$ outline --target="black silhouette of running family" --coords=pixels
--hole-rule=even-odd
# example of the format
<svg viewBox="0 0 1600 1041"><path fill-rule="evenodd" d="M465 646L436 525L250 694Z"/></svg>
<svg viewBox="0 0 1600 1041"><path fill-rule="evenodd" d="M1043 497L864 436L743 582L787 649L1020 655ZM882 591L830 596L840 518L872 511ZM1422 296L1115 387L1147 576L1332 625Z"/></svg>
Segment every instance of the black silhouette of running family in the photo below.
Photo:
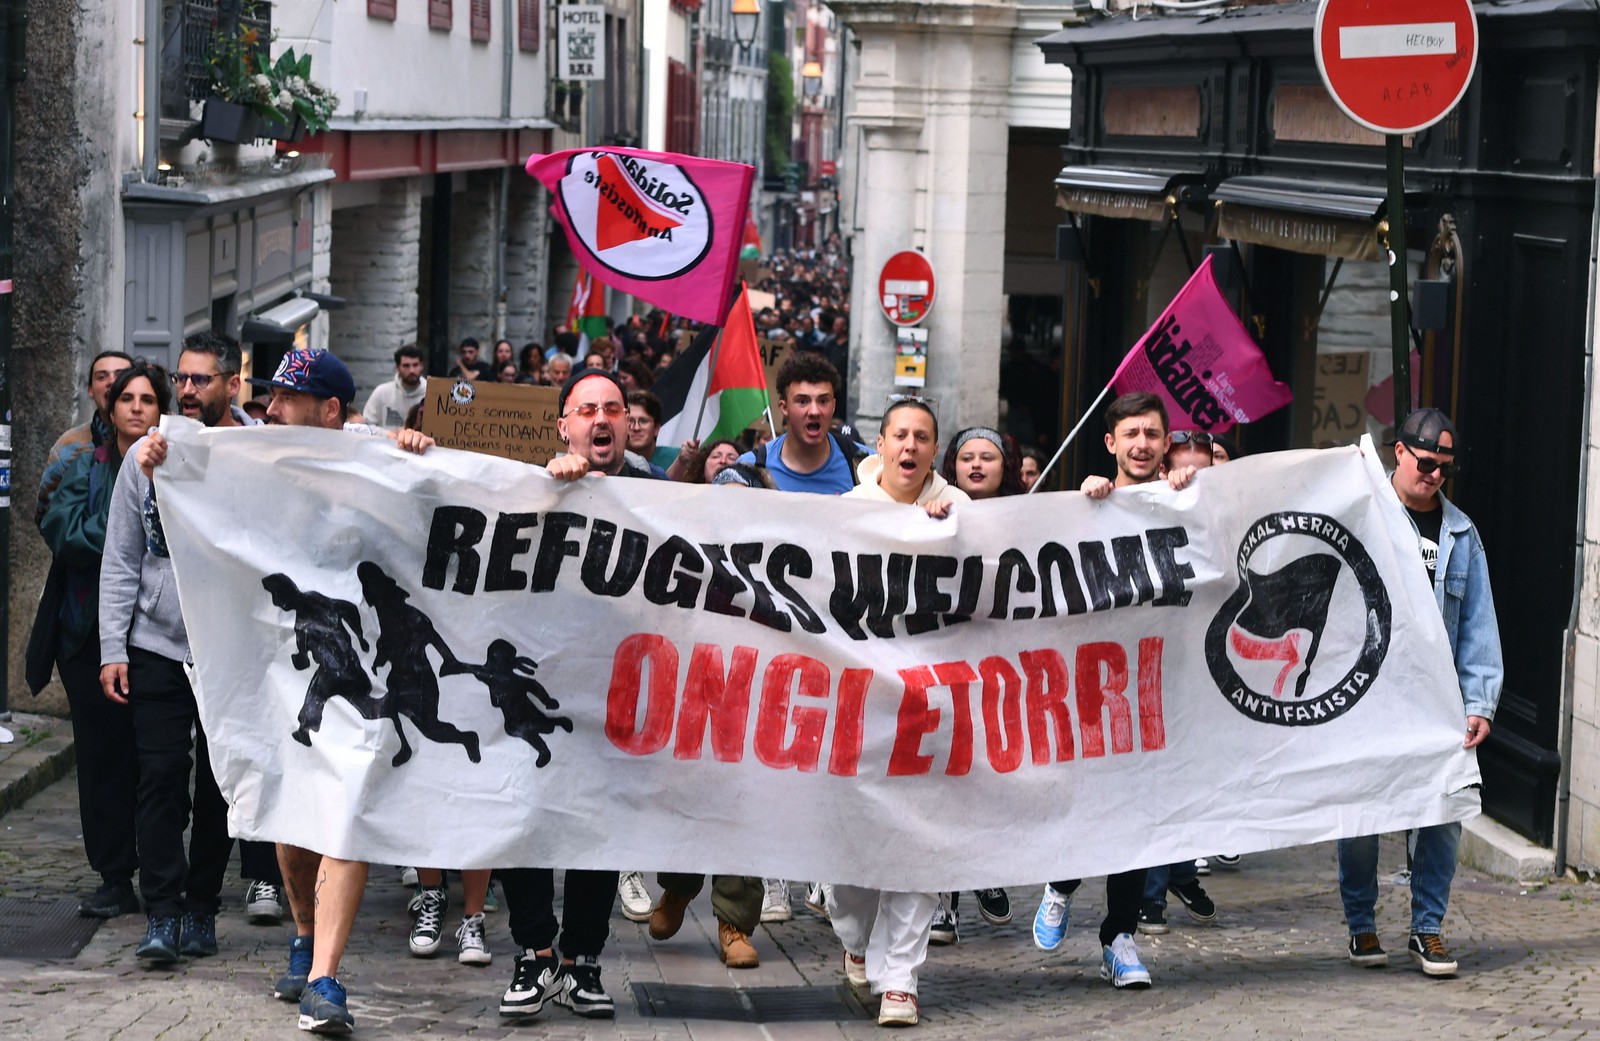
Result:
<svg viewBox="0 0 1600 1041"><path fill-rule="evenodd" d="M537 663L519 654L510 642L497 638L490 643L482 666L461 661L443 639L427 615L409 603L410 594L376 564L366 560L356 567L364 601L373 608L379 628L371 670L374 676L388 664L385 692L377 696L350 636L364 653L371 650L362 628L361 613L355 604L301 589L286 575L277 572L261 580L276 607L293 614L296 648L290 662L302 672L315 665L292 737L309 748L321 725L324 709L330 698L344 698L364 720L390 719L402 745L391 763L400 767L414 755L400 717L409 719L422 736L437 743L461 744L474 764L480 761L479 736L439 719L439 677L473 675L487 688L491 704L503 713L505 733L528 743L536 752L536 768L545 766L552 756L545 738L559 728L572 733L571 720L552 714L560 705L535 678ZM436 674L428 650L436 649L442 661Z"/></svg>

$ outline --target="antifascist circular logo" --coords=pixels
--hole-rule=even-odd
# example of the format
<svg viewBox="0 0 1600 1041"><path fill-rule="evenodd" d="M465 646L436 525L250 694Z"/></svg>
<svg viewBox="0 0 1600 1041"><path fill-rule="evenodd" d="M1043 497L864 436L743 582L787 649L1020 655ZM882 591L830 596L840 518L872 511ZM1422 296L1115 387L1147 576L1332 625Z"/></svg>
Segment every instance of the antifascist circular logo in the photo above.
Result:
<svg viewBox="0 0 1600 1041"><path fill-rule="evenodd" d="M682 166L605 151L579 152L571 158L557 188L572 231L595 259L609 270L636 280L661 280L679 277L696 266L707 253L713 240L713 217L702 192Z"/></svg>
<svg viewBox="0 0 1600 1041"><path fill-rule="evenodd" d="M1206 635L1205 652L1209 670L1222 693L1240 712L1262 722L1287 726L1313 726L1336 718L1352 708L1371 687L1386 656L1391 634L1391 605L1387 590L1363 544L1328 515L1284 510L1256 520L1241 543L1236 557L1240 583L1213 619Z"/></svg>
<svg viewBox="0 0 1600 1041"><path fill-rule="evenodd" d="M475 388L472 382L464 378L460 378L455 382L450 391L450 397L457 406L464 406L469 404L475 399Z"/></svg>

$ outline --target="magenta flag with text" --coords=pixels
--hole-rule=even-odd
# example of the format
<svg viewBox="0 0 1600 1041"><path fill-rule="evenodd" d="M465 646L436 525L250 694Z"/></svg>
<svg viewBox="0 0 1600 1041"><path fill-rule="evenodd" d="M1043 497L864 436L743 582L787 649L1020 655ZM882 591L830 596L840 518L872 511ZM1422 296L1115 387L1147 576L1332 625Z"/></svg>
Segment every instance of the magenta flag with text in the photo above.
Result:
<svg viewBox="0 0 1600 1041"><path fill-rule="evenodd" d="M1292 389L1275 379L1262 353L1217 286L1209 255L1158 319L1124 359L1111 381L1118 395L1149 391L1163 398L1173 428L1225 432L1237 423L1252 422L1292 401Z"/></svg>
<svg viewBox="0 0 1600 1041"><path fill-rule="evenodd" d="M581 265L608 285L677 314L719 326L729 309L754 171L751 165L627 148L604 147L530 156L525 169L551 192L553 213L565 228L568 242Z"/></svg>

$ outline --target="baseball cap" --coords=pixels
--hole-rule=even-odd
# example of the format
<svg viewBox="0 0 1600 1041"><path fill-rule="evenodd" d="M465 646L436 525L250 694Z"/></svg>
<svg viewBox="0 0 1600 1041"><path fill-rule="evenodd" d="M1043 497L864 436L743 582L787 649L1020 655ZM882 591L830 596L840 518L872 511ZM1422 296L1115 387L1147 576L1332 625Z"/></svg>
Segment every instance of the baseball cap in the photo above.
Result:
<svg viewBox="0 0 1600 1041"><path fill-rule="evenodd" d="M564 414L566 401L579 382L591 377L603 377L612 383L617 389L622 398L626 402L626 391L617 376L610 371L595 367L586 367L573 372L561 387L558 400L558 414Z"/></svg>
<svg viewBox="0 0 1600 1041"><path fill-rule="evenodd" d="M344 363L327 350L295 349L285 355L270 379L251 378L247 382L259 387L277 387L302 392L318 398L337 398L342 405L349 406L355 395L355 385L352 375Z"/></svg>
<svg viewBox="0 0 1600 1041"><path fill-rule="evenodd" d="M1431 452L1454 455L1460 439L1452 422L1444 412L1436 408L1423 408L1412 411L1406 418L1397 432L1396 440L1409 447ZM1440 447L1439 440L1443 433L1451 434L1452 442L1451 446Z"/></svg>

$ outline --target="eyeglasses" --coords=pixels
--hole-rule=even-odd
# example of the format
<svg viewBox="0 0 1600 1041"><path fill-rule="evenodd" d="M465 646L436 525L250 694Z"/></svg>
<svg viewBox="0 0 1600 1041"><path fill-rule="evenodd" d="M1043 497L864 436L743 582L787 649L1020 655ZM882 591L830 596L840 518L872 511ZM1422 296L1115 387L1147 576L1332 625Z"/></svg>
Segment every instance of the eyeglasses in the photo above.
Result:
<svg viewBox="0 0 1600 1041"><path fill-rule="evenodd" d="M1440 460L1418 455L1416 451L1400 442L1396 442L1397 447L1405 448L1406 452L1412 456L1415 461L1418 472L1425 476L1433 474L1436 470L1440 472L1443 478L1450 479L1457 475L1459 466L1452 460Z"/></svg>
<svg viewBox="0 0 1600 1041"><path fill-rule="evenodd" d="M1173 431L1170 436L1171 442L1174 446L1193 443L1195 446L1208 448L1214 443L1212 435L1207 432L1199 431Z"/></svg>
<svg viewBox="0 0 1600 1041"><path fill-rule="evenodd" d="M653 425L654 420L648 417L638 418L640 417L630 417L628 423L629 428L644 428Z"/></svg>
<svg viewBox="0 0 1600 1041"><path fill-rule="evenodd" d="M192 383L196 390L204 391L214 380L222 378L223 374L205 374L174 372L170 377L174 386L181 388L186 382Z"/></svg>
<svg viewBox="0 0 1600 1041"><path fill-rule="evenodd" d="M576 416L586 419L592 419L599 413L603 412L607 418L613 419L623 416L626 412L626 407L622 402L611 401L603 404L587 403L574 406L565 414L569 416Z"/></svg>

